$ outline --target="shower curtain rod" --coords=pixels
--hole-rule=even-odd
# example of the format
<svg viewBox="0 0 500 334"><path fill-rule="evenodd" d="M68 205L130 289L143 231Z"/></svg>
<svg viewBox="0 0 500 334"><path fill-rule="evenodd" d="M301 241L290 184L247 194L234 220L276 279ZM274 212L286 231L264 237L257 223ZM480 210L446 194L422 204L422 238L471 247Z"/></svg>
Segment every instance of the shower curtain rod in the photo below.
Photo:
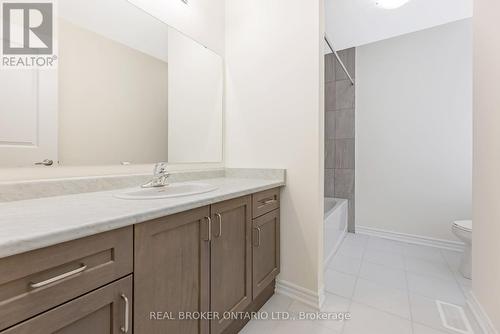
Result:
<svg viewBox="0 0 500 334"><path fill-rule="evenodd" d="M340 58L338 54L334 49L332 44L326 34L324 38L328 46L335 56L337 60L341 66L343 70L347 76L351 83L351 85L354 85L355 83L348 71L346 67Z"/></svg>

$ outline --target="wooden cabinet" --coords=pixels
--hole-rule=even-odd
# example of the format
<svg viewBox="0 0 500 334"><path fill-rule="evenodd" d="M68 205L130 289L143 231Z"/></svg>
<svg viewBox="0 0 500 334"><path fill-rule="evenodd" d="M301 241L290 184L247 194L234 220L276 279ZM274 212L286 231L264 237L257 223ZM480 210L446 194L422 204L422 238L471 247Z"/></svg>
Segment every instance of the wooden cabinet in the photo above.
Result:
<svg viewBox="0 0 500 334"><path fill-rule="evenodd" d="M116 334L120 333L151 334L236 334L248 320L233 318L242 312L256 311L274 294L274 281L279 272L279 231L280 227L279 204L279 189L272 189L260 193L229 200L127 227L23 254L0 259L0 334Z"/></svg>
<svg viewBox="0 0 500 334"><path fill-rule="evenodd" d="M257 298L260 293L276 278L280 271L280 214L279 210L275 210L253 220L253 266L252 270L253 276L253 298Z"/></svg>
<svg viewBox="0 0 500 334"><path fill-rule="evenodd" d="M0 330L4 329L100 287L133 272L133 231L132 226L116 230L13 256L0 259Z"/></svg>
<svg viewBox="0 0 500 334"><path fill-rule="evenodd" d="M135 283L134 287L135 303L134 328L135 333L162 334L166 333L201 334L209 333L213 334L220 333L230 324L231 319L224 319L224 312L243 312L250 304L252 299L251 252L251 197L247 196L155 220L135 226L135 247L134 266ZM219 318L210 321L204 320L178 320L179 312L210 312L219 314Z"/></svg>
<svg viewBox="0 0 500 334"><path fill-rule="evenodd" d="M220 318L211 321L211 334L217 334L221 333L228 327L232 320L227 318L224 314L243 312L250 304L252 300L251 249L251 197L248 196L211 205L212 216L211 271L211 311L219 313Z"/></svg>
<svg viewBox="0 0 500 334"><path fill-rule="evenodd" d="M271 189L257 193L252 195L252 202L253 218L261 217L262 215L277 209L280 207L280 192L279 188Z"/></svg>
<svg viewBox="0 0 500 334"><path fill-rule="evenodd" d="M132 309L133 302L132 297L132 277L129 276L71 301L4 331L0 332L0 334L103 334L115 334L132 333L131 329Z"/></svg>
<svg viewBox="0 0 500 334"><path fill-rule="evenodd" d="M209 312L209 280L210 260L209 225L209 207L204 207L136 225L135 230L134 274L135 278L134 291L135 299L134 332L138 334L202 334L209 333L208 322L201 320L178 320L179 312Z"/></svg>

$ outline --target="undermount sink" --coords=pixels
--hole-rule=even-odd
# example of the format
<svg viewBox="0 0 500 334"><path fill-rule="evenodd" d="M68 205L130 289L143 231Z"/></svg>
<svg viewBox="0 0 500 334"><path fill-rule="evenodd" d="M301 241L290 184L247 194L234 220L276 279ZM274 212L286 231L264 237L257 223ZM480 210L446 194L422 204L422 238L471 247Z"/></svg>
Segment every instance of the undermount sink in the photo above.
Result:
<svg viewBox="0 0 500 334"><path fill-rule="evenodd" d="M138 188L126 191L126 192L120 193L113 195L117 198L122 199L136 200L159 199L181 197L200 194L210 192L216 190L218 187L204 183L180 183L178 184L170 184L164 187L148 188Z"/></svg>

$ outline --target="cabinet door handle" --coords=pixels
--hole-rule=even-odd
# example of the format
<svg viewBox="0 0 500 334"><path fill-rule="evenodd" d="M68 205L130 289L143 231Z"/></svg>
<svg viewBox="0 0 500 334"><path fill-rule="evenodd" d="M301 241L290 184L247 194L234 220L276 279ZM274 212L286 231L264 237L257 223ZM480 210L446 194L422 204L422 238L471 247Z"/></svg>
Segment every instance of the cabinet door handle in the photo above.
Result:
<svg viewBox="0 0 500 334"><path fill-rule="evenodd" d="M222 233L222 217L220 213L216 213L215 215L217 216L218 220L219 227L219 231L218 235L214 236L218 238L221 237Z"/></svg>
<svg viewBox="0 0 500 334"><path fill-rule="evenodd" d="M257 230L257 245L255 245L255 247L259 247L261 244L261 228L259 227L254 228Z"/></svg>
<svg viewBox="0 0 500 334"><path fill-rule="evenodd" d="M124 301L125 305L124 327L123 325L120 329L122 333L128 333L129 329L129 307L130 309L129 300L125 294L121 294L120 298L121 297Z"/></svg>
<svg viewBox="0 0 500 334"><path fill-rule="evenodd" d="M207 241L211 241L212 237L212 221L211 217L207 216L204 218L207 220L208 224L208 240L204 240Z"/></svg>
<svg viewBox="0 0 500 334"><path fill-rule="evenodd" d="M82 265L77 269L67 272L57 276L38 283L30 283L30 287L34 289L46 286L50 284L66 278L80 273L86 270L88 266L84 264L80 264Z"/></svg>

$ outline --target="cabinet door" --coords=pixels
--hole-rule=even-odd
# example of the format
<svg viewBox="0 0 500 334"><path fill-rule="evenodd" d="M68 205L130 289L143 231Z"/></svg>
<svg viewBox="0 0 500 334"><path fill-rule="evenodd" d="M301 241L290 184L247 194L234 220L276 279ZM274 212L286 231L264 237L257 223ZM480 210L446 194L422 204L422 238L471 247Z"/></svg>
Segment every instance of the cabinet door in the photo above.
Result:
<svg viewBox="0 0 500 334"><path fill-rule="evenodd" d="M46 311L125 276L133 272L133 231L132 226L111 231L56 245L9 257L0 259L0 330L7 328Z"/></svg>
<svg viewBox="0 0 500 334"><path fill-rule="evenodd" d="M220 334L232 321L222 317L225 312L243 312L252 301L251 289L251 197L247 196L212 205L211 209L212 217L211 273L211 311L220 313L221 318L211 321L211 334Z"/></svg>
<svg viewBox="0 0 500 334"><path fill-rule="evenodd" d="M204 207L136 225L135 230L134 285L135 304L134 321L134 332L138 334L203 334L208 333L209 325L207 321L197 320L179 320L179 312L207 312L209 308L209 253L210 249L208 220L209 212L209 207Z"/></svg>
<svg viewBox="0 0 500 334"><path fill-rule="evenodd" d="M132 333L131 323L132 311L132 276L129 276L53 309L13 327L1 332L1 334L106 334Z"/></svg>
<svg viewBox="0 0 500 334"><path fill-rule="evenodd" d="M280 267L280 214L278 209L258 218L253 221L253 245L252 249L253 255L253 298L255 298L272 282L279 273Z"/></svg>

